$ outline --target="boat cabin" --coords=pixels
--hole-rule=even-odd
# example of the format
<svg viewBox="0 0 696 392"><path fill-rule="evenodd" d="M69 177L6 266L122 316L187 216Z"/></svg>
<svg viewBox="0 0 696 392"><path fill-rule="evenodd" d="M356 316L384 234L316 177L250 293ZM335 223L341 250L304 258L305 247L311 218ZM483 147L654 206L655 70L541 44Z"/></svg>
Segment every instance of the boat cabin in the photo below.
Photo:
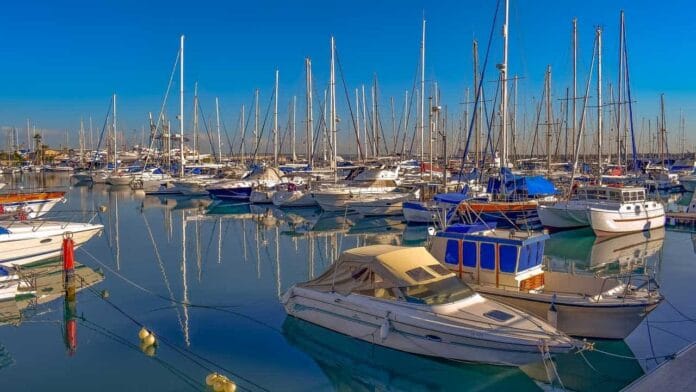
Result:
<svg viewBox="0 0 696 392"><path fill-rule="evenodd" d="M576 190L574 198L578 200L600 200L611 201L619 203L629 203L642 202L646 200L646 193L645 188L639 187L623 187L601 186L590 186L586 187L581 187Z"/></svg>
<svg viewBox="0 0 696 392"><path fill-rule="evenodd" d="M472 225L456 224L437 234L432 238L429 250L437 260L445 264L451 270L455 272L466 282L478 285L492 285L496 287L527 291L541 289L544 285L544 276L542 266L545 240L549 238L548 234L537 232L530 232L501 229L482 224Z"/></svg>

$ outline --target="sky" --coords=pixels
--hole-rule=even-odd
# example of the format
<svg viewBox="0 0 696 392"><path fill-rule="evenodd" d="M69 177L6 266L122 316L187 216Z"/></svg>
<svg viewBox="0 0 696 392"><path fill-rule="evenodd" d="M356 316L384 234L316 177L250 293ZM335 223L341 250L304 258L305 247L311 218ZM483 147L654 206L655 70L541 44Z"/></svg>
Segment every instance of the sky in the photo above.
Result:
<svg viewBox="0 0 696 392"><path fill-rule="evenodd" d="M71 144L76 144L80 118L92 118L96 134L102 126L112 93L118 94L118 127L139 140L140 128L148 124L148 112L158 113L177 54L180 34L186 35L185 65L186 129L190 128L194 82L198 82L202 110L209 120L214 116L214 99L219 96L223 121L232 133L242 104L251 105L255 88L260 89L262 114L271 97L276 69L280 70L280 125L285 125L292 95L304 103L304 57L311 57L316 87L320 92L329 80L329 38L333 34L348 93L353 101L355 88L365 83L368 89L375 74L379 82L381 116L389 117L389 96L395 99L397 116L401 114L405 90L411 90L418 67L422 17L426 17L426 79L429 86L437 80L442 102L451 113L461 112L465 89L472 86L472 39L478 39L483 61L497 1L412 1L408 0L356 1L143 1L123 0L119 1L41 1L5 2L0 13L0 127L25 127L28 118L39 129L45 129L49 144L63 144L68 133ZM604 78L607 83L618 81L618 30L620 9L626 12L630 75L636 123L644 117L654 119L659 112L660 93L665 93L668 129L676 135L681 110L685 115L688 138L696 140L694 128L696 107L696 80L690 73L696 54L696 25L691 17L696 6L689 1L605 0L566 1L538 0L511 0L509 30L509 75L519 75L519 100L530 117L535 100L540 97L546 66L551 64L553 96L558 101L572 81L571 20L578 17L579 57L578 89L582 92L590 63L595 27L604 29ZM486 88L494 89L495 65L503 60L499 17L491 46ZM178 86L176 78L166 111L173 120L177 110ZM349 117L343 84L337 81L338 111ZM0 145L7 143L3 132ZM304 113L303 103L297 112Z"/></svg>

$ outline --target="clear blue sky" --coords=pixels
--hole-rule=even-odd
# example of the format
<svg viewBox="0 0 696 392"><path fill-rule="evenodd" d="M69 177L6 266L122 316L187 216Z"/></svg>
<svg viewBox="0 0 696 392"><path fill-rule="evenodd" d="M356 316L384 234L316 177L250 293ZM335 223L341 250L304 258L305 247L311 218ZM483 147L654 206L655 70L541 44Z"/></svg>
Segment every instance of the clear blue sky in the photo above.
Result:
<svg viewBox="0 0 696 392"><path fill-rule="evenodd" d="M478 38L483 50L488 37L495 1L298 1L122 1L5 1L0 12L0 125L23 127L29 117L40 128L50 129L54 144L65 138L55 135L78 128L80 116L93 116L95 125L102 123L112 92L119 95L119 119L124 129L138 129L147 123L147 112L158 110L178 48L179 34L186 34L186 71L187 109L191 108L193 82L198 80L202 104L209 118L214 114L213 98L219 95L227 128L232 128L242 103L250 104L254 88L260 88L264 106L270 98L275 68L280 68L281 123L285 124L285 111L293 93L301 101L304 94L304 56L313 58L316 87L324 86L328 77L329 36L334 35L350 92L361 83L369 84L375 72L379 79L384 109L389 96L395 96L400 113L404 91L411 87L418 60L421 18L424 13L428 23L426 79L439 81L443 102L453 110L462 100L463 90L471 85L471 39ZM552 64L555 96L563 96L571 78L570 29L573 16L579 19L580 86L590 59L595 25L605 26L605 80L617 80L618 11L626 11L632 85L638 122L641 116L656 116L660 92L666 93L670 126L676 128L679 110L684 109L688 124L696 122L696 80L690 72L696 59L696 25L693 21L694 6L690 1L604 0L567 1L515 0L511 2L509 73L521 75L520 100L539 96L546 64ZM500 36L497 30L491 64L501 61ZM168 111L172 118L177 110L173 99ZM338 109L345 113L345 104L341 95ZM488 79L494 78L491 66Z"/></svg>

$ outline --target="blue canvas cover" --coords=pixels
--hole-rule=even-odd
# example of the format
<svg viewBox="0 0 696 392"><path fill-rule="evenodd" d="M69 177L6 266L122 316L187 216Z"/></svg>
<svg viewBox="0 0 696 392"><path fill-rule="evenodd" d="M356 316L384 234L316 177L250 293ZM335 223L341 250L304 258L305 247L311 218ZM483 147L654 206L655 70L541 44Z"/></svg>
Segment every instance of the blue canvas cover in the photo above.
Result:
<svg viewBox="0 0 696 392"><path fill-rule="evenodd" d="M453 204L458 204L463 201L467 199L467 190L466 188L461 192L457 192L443 193L437 194L432 198L437 202Z"/></svg>

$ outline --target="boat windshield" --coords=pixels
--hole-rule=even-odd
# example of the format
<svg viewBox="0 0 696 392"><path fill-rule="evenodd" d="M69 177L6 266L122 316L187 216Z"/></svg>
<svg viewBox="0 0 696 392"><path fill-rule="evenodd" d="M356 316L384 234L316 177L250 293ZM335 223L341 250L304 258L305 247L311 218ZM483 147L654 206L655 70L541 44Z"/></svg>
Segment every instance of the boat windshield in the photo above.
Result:
<svg viewBox="0 0 696 392"><path fill-rule="evenodd" d="M451 277L430 283L400 288L404 298L407 302L431 305L438 305L450 303L466 298L474 294L474 290L453 275Z"/></svg>

